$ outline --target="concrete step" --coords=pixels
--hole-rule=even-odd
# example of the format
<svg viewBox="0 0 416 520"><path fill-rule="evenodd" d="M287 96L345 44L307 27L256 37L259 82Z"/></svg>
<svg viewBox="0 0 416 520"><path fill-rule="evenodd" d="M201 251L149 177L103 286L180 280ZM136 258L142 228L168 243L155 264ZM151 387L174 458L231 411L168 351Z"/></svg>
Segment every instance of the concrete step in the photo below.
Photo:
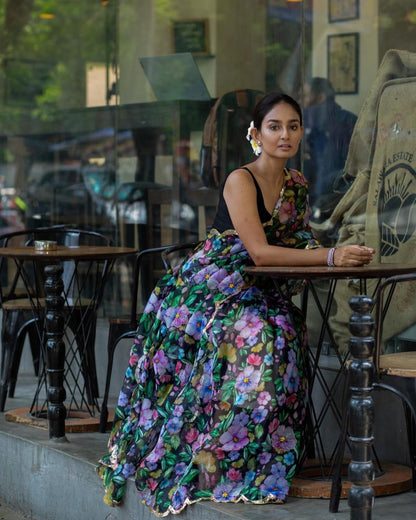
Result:
<svg viewBox="0 0 416 520"><path fill-rule="evenodd" d="M5 420L5 415L0 412L0 505L0 519L15 520L155 520L155 516L141 503L133 481L128 484L123 505L113 509L103 503L103 490L101 482L95 472L95 467L99 458L107 452L108 434L92 433L74 433L66 435L68 442L49 441L48 431L24 424L13 423ZM339 514L328 513L328 500L289 497L285 505L221 504L205 501L187 507L177 519L184 520L346 520L350 518L350 510L346 500L341 501ZM416 508L416 493L408 492L376 499L372 519L413 520ZM6 410L29 406L37 383L33 375L29 349L25 349L26 359L23 360L14 398L6 400ZM110 405L116 397L127 361L128 345L120 347L116 354L115 366ZM99 367L99 380L102 381L105 374L105 360L103 349L106 344L106 323L97 330L97 360L101 360ZM22 515L17 517L2 515L3 510L10 515L20 511Z"/></svg>
<svg viewBox="0 0 416 520"><path fill-rule="evenodd" d="M104 519L119 520L154 520L155 516L141 503L133 481L129 482L123 506L112 509L103 502L103 488L94 468L99 457L106 452L107 434L93 433L67 434L68 442L55 442L49 440L47 431L5 421L4 416L0 416L0 438L2 469L0 476L0 498L3 503L32 516L28 517L39 520L100 520ZM181 520L241 520L246 519L271 520L278 519L315 520L333 519L334 516L328 513L328 501L307 499L289 498L285 505L219 504L207 501L200 502L186 508L180 516ZM335 518L342 520L349 518L349 511L346 501L342 500L340 512Z"/></svg>
<svg viewBox="0 0 416 520"><path fill-rule="evenodd" d="M38 520L20 511L18 511L5 505L0 502L0 520Z"/></svg>
<svg viewBox="0 0 416 520"><path fill-rule="evenodd" d="M103 488L94 468L99 457L106 452L108 434L92 433L76 433L67 435L68 442L56 442L48 440L48 431L5 421L4 415L0 413L0 445L2 468L0 475L0 503L21 511L29 518L39 520L138 520L154 520L155 516L141 503L133 481L128 484L124 504L117 508L109 508L103 501ZM350 511L346 500L341 500L339 514L328 513L328 500L290 497L284 505L221 504L205 501L187 507L180 516L181 520L304 520L346 520L350 518ZM416 493L408 492L388 497L377 498L373 512L373 519L413 519L416 506Z"/></svg>

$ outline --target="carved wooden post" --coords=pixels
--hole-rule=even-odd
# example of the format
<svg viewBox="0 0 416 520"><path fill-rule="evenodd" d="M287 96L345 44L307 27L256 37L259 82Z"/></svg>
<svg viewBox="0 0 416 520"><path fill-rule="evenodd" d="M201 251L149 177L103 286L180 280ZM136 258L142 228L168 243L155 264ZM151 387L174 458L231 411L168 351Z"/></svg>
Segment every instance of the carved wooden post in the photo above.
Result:
<svg viewBox="0 0 416 520"><path fill-rule="evenodd" d="M66 409L64 403L66 396L64 385L65 355L65 344L63 340L64 328L64 317L63 313L64 299L62 296L63 286L62 276L63 270L62 266L58 265L45 266L45 273L47 277L45 283L46 307L46 367L48 382L48 393L47 397L48 403L49 437L55 440L66 440L65 433L65 429Z"/></svg>
<svg viewBox="0 0 416 520"><path fill-rule="evenodd" d="M359 296L349 299L350 306L354 312L350 319L349 328L352 335L349 342L350 351L353 358L349 367L351 396L349 405L350 419L349 427L352 457L348 470L348 477L352 484L348 497L348 503L351 509L350 520L370 520L374 498L374 491L370 484L374 477L374 470L370 455L370 451L373 441L374 405L371 394L374 375L374 366L372 362L372 355L374 347L374 340L372 336L374 329L374 320L370 312L373 306L373 299L367 296Z"/></svg>

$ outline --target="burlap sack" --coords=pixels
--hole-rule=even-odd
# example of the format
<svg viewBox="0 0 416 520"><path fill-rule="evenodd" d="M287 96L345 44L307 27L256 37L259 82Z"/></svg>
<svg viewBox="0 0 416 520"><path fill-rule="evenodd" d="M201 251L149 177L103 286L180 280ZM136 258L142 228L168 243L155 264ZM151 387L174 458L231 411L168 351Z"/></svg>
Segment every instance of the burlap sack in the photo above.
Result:
<svg viewBox="0 0 416 520"><path fill-rule="evenodd" d="M416 128L414 115L416 111L416 54L391 50L384 57L373 86L361 111L351 141L345 171L356 178L350 189L339 203L328 221L319 227L318 232L330 231L339 225L337 245L352 243L366 244L376 249L375 261L393 263L416 263L416 235L415 231L416 217L416 174L415 170L416 156ZM403 284L397 288L384 324L387 339L406 329L416 321L414 311L416 303L416 293L414 284ZM339 282L336 295L336 310L330 321L338 347L343 351L347 349L349 337L348 322L351 312L348 301L351 296L359 293L359 281L350 280ZM372 295L376 282L368 282L366 293Z"/></svg>

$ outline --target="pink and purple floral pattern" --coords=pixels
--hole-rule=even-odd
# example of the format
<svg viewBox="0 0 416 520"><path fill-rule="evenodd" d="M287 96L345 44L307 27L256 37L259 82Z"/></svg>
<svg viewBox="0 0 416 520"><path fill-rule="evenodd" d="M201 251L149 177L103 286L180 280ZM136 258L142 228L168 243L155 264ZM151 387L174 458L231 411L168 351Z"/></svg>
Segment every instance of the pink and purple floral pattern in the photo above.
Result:
<svg viewBox="0 0 416 520"><path fill-rule="evenodd" d="M270 281L250 278L243 269L253 263L236 233L231 230L221 234L212 229L205 240L181 266L161 279L149 300L139 326L116 410L113 428L109 442L109 454L101 460L98 470L106 489L105 502L115 506L121 501L127 479L133 475L142 500L158 517L180 512L187 505L203 499L225 502L248 501L255 503L278 502L286 500L302 447L307 385L304 364L306 341L304 318L286 294L297 287L285 287L285 292L277 290ZM264 224L269 243L301 248L317 246L308 224L309 216L305 181L299 172L291 171L282 197L277 204L270 222Z"/></svg>

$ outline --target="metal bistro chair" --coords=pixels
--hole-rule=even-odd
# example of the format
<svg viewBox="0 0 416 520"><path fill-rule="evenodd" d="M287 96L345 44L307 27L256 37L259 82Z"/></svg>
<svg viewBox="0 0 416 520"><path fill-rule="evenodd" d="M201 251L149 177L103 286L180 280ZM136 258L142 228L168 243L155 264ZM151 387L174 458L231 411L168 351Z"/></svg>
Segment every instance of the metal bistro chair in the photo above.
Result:
<svg viewBox="0 0 416 520"><path fill-rule="evenodd" d="M19 286L19 273L15 268L11 269L8 262L4 257L0 257L0 305L2 309L7 302L19 299L27 298L27 292L25 288ZM32 335L33 330L30 328L28 332L31 336L30 346L31 348L35 374L37 377L39 370L39 358L40 350L38 347L37 338ZM7 247L8 242L17 236L17 245L24 245L24 235L19 231L16 232L11 232L6 234L0 235L0 247ZM30 310L28 310L25 317L23 317L23 310L19 318L23 324L31 318ZM12 398L14 394L15 381L9 381L9 394ZM4 364L5 352L3 348L1 351L1 368Z"/></svg>
<svg viewBox="0 0 416 520"><path fill-rule="evenodd" d="M41 346L43 341L38 323L43 319L46 301L42 298L44 279L39 277L39 273L30 262L25 267L25 274L16 268L9 288L2 286L0 293L2 312L2 328L1 337L2 343L0 397L0 412L4 410L7 395L13 398L17 379L20 362L26 336L28 335L36 376L45 368L42 358ZM80 360L80 369L86 385L88 404L93 404L98 396L98 384L94 350L96 323L96 316L90 298L72 295L74 290L87 291L87 276L97 276L97 273L82 273L83 281L77 278L75 262L63 262L63 274L65 301L64 308L65 322L73 335ZM0 247L10 247L18 245L30 246L37 240L56 240L59 245L111 245L111 240L98 232L75 229L62 226L52 226L20 231L0 236ZM66 376L74 375L78 368L74 368L76 354L71 342L66 364ZM22 285L26 287L26 298L15 297L18 287ZM0 258L0 273L10 268L5 258ZM82 315L90 325L88 334L80 324L86 322L81 319Z"/></svg>
<svg viewBox="0 0 416 520"><path fill-rule="evenodd" d="M2 383L6 364L11 362L5 357L11 351L6 347L16 340L16 357L12 366L13 370L8 382L8 390L9 398L14 396L17 374L26 331L29 336L35 375L39 376L40 350L38 336L34 327L29 326L35 322L32 310L27 304L27 288L22 287L20 272L5 258L0 256L0 307L10 313L10 317L13 321L13 325L9 328L4 328L4 335L2 332L1 369ZM16 246L25 246L26 237L35 232L34 228L0 235L0 247L8 247L12 242ZM1 383L0 390L0 411L3 411L5 401L7 393L7 389ZM65 228L64 224L55 226L35 228L39 231L43 230L47 231ZM19 336L14 336L17 330L22 332ZM3 348L3 342L7 346ZM13 308L17 312L12 312Z"/></svg>
<svg viewBox="0 0 416 520"><path fill-rule="evenodd" d="M107 347L107 367L105 387L101 408L100 422L99 431L103 433L106 431L108 419L108 409L107 405L109 394L115 349L122 339L134 339L141 315L139 309L139 300L144 305L150 296L149 283L143 283L148 281L149 277L154 280L153 272L160 273L158 264L162 264L165 272L172 268L185 257L186 253L191 251L196 247L197 243L187 243L170 246L162 246L143 250L136 255L132 283L131 307L128 315L109 317L109 329Z"/></svg>
<svg viewBox="0 0 416 520"><path fill-rule="evenodd" d="M383 336L383 322L396 285L400 283L416 281L416 273L392 276L381 282L378 288L376 300L375 323L375 347L373 356L374 370L374 381L372 385L374 389L387 390L393 393L401 399L404 407L407 430L408 443L412 473L412 483L413 491L416 491L416 351L402 351L391 353L382 354ZM330 512L338 512L339 502L342 490L342 466L346 441L348 433L348 402L346 402L344 408L343 426L339 443L335 470L332 485L330 503ZM346 383L347 387L346 396L349 400L349 379L347 371Z"/></svg>

